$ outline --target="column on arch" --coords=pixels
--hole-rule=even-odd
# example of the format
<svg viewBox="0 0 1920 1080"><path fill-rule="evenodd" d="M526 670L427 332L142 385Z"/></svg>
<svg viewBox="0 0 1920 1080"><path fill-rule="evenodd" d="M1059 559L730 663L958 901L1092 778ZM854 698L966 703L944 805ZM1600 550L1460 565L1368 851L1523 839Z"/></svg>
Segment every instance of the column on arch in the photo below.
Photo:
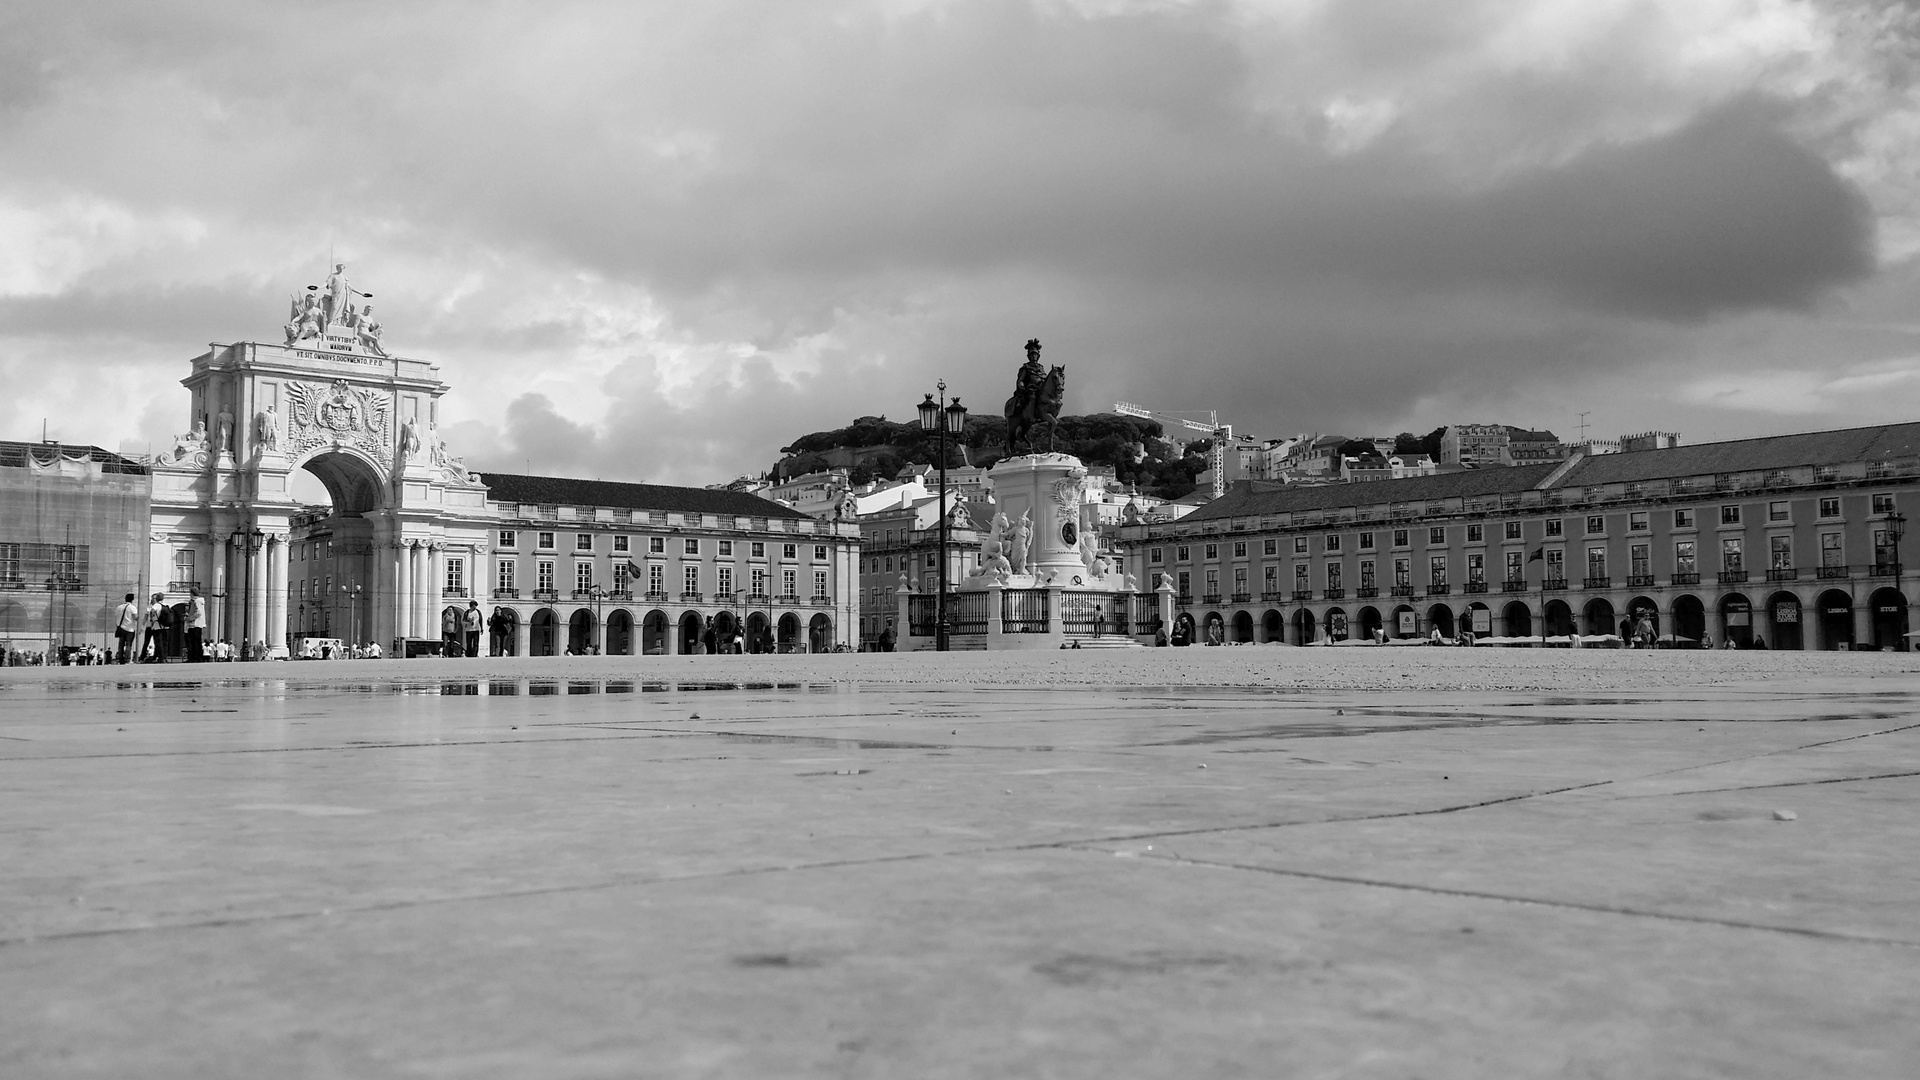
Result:
<svg viewBox="0 0 1920 1080"><path fill-rule="evenodd" d="M231 545L216 541L210 546L208 563L211 581L202 586L208 613L208 623L205 636L208 640L220 640L230 622L232 599L229 595L228 582L230 577L228 563L232 556Z"/></svg>
<svg viewBox="0 0 1920 1080"><path fill-rule="evenodd" d="M249 643L266 640L268 624L268 598L270 594L268 575L268 542L264 540L249 551L250 576L248 581L249 591L247 603L250 614L245 630Z"/></svg>
<svg viewBox="0 0 1920 1080"><path fill-rule="evenodd" d="M403 639L414 636L412 616L413 601L412 570L412 546L410 541L401 540L396 543L395 560L397 567L397 581L392 608L395 614L395 637Z"/></svg>
<svg viewBox="0 0 1920 1080"><path fill-rule="evenodd" d="M516 616L515 625L515 650L516 656L524 658L530 654L530 614L522 611L515 607Z"/></svg>
<svg viewBox="0 0 1920 1080"><path fill-rule="evenodd" d="M440 627L441 611L444 601L443 590L445 586L447 551L445 543L436 541L430 546L429 573L424 592L428 610L436 628Z"/></svg>
<svg viewBox="0 0 1920 1080"><path fill-rule="evenodd" d="M277 650L285 649L287 642L287 624L289 553L287 536L276 535L269 538L268 570L267 617L265 639L270 649Z"/></svg>
<svg viewBox="0 0 1920 1080"><path fill-rule="evenodd" d="M428 593L431 587L432 565L432 551L428 542L420 541L414 549L413 582L414 586L413 603L413 620L415 636L423 638L437 638L439 629L438 613L432 610L427 601Z"/></svg>

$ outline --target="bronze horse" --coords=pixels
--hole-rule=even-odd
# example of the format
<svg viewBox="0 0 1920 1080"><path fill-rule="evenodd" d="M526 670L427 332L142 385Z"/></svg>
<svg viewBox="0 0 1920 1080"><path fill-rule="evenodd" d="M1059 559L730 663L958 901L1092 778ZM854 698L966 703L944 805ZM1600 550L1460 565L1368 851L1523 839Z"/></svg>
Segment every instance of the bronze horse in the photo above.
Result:
<svg viewBox="0 0 1920 1080"><path fill-rule="evenodd" d="M1026 442L1029 453L1033 452L1032 429L1043 420L1051 422L1056 421L1064 400L1065 375L1063 365L1054 365L1034 387L1032 392L1023 402L1021 394L1017 393L1006 401L1005 412L1007 435L1007 452L1009 456L1015 455L1017 442Z"/></svg>

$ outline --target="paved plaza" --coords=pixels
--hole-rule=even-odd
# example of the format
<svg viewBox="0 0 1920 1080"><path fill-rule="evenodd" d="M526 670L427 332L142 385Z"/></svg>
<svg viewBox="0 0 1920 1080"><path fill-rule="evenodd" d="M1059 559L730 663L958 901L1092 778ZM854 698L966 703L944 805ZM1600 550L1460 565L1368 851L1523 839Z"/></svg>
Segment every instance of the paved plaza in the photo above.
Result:
<svg viewBox="0 0 1920 1080"><path fill-rule="evenodd" d="M1913 655L1274 648L1068 653L342 662L0 670L0 1076L145 1077L1909 1077L1920 1045L1920 658Z"/></svg>

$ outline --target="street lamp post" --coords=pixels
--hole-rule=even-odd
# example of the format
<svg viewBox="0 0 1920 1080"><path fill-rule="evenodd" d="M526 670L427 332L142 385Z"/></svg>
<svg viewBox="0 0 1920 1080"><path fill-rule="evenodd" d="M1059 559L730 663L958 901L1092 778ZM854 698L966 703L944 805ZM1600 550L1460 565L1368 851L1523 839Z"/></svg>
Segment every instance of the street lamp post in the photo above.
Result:
<svg viewBox="0 0 1920 1080"><path fill-rule="evenodd" d="M957 437L963 433L967 411L956 395L943 409L941 403L946 400L947 386L943 379L937 382L939 400L928 394L918 408L919 417L923 430L937 431L939 514L938 535L936 611L936 651L949 651L949 624L947 615L949 515L946 464L948 435Z"/></svg>
<svg viewBox="0 0 1920 1080"><path fill-rule="evenodd" d="M349 585L343 584L339 587L342 596L348 600L350 607L350 613L349 624L352 634L349 645L358 646L359 639L358 601L362 586L358 584Z"/></svg>
<svg viewBox="0 0 1920 1080"><path fill-rule="evenodd" d="M243 569L243 640L240 652L240 660L253 660L252 651L253 640L251 635L252 589L251 580L252 556L265 546L265 533L256 527L249 530L236 530L229 538L230 548L235 540L239 540L244 554Z"/></svg>
<svg viewBox="0 0 1920 1080"><path fill-rule="evenodd" d="M595 606L594 636L591 643L594 655L601 655L605 654L601 616L602 603L606 592L597 584L592 587L592 595Z"/></svg>

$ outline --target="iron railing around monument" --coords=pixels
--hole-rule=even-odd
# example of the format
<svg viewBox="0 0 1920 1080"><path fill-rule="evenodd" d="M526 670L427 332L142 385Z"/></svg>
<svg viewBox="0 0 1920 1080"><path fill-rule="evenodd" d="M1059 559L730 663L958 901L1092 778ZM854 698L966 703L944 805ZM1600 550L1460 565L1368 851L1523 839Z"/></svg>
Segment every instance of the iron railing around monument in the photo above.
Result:
<svg viewBox="0 0 1920 1080"><path fill-rule="evenodd" d="M1002 633L1045 633L1049 631L1050 615L1049 592L1045 589L1022 589L1002 591Z"/></svg>
<svg viewBox="0 0 1920 1080"><path fill-rule="evenodd" d="M1104 597L1094 594L1069 592L1062 595L1062 619L1064 632L1071 635L1084 635L1099 636L1110 632Z"/></svg>
<svg viewBox="0 0 1920 1080"><path fill-rule="evenodd" d="M949 593L947 599L947 611L950 634L985 635L988 631L989 593L982 592L959 592Z"/></svg>
<svg viewBox="0 0 1920 1080"><path fill-rule="evenodd" d="M1147 593L1133 595L1128 602L1131 612L1131 622L1137 634L1157 634L1162 628L1158 594Z"/></svg>
<svg viewBox="0 0 1920 1080"><path fill-rule="evenodd" d="M923 637L935 636L937 616L937 597L932 594L913 594L908 597L908 632L910 636Z"/></svg>

